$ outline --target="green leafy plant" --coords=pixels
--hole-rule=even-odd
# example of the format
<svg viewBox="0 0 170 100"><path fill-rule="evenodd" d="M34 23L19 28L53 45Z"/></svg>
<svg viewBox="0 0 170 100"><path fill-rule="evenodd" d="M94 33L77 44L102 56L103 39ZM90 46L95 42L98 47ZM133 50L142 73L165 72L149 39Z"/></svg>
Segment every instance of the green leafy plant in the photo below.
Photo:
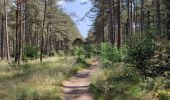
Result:
<svg viewBox="0 0 170 100"><path fill-rule="evenodd" d="M55 51L51 51L49 54L49 56L55 56L56 54L56 52Z"/></svg>
<svg viewBox="0 0 170 100"><path fill-rule="evenodd" d="M94 45L90 44L92 45L87 45L84 47L86 51L86 57L89 58L96 56L98 53L97 47L94 46L96 45Z"/></svg>
<svg viewBox="0 0 170 100"><path fill-rule="evenodd" d="M39 53L39 48L37 46L33 45L26 45L24 51L25 49L25 57L28 58L34 58L39 56L40 52Z"/></svg>
<svg viewBox="0 0 170 100"><path fill-rule="evenodd" d="M63 57L65 55L64 51L60 50L58 50L57 53L58 56Z"/></svg>
<svg viewBox="0 0 170 100"><path fill-rule="evenodd" d="M137 67L139 69L146 74L147 72L150 68L149 69L150 64L150 60L154 55L155 49L155 45L153 41L151 41L153 40L149 38L145 38L143 39L142 39L134 43L133 45L129 46L127 55L129 55L126 58L128 63L130 63Z"/></svg>
<svg viewBox="0 0 170 100"><path fill-rule="evenodd" d="M75 47L75 49L74 53L77 57L77 62L81 63L85 63L85 61L86 55L85 57L86 52L84 48L82 47Z"/></svg>
<svg viewBox="0 0 170 100"><path fill-rule="evenodd" d="M118 62L122 62L124 58L126 55L125 49L121 48L122 49L117 49L119 48L115 47L108 43L103 43L101 46L100 51L99 50L100 54L101 61L102 61L105 66L106 64L106 66L111 64L114 63Z"/></svg>
<svg viewBox="0 0 170 100"><path fill-rule="evenodd" d="M92 74L92 78L91 91L94 96L96 100L125 100L123 99L130 100L140 100L141 96L142 89L140 85L138 85L140 81L139 73L138 73L136 69L132 67L126 66L120 63L116 63L118 64L114 64L113 67L109 67L107 68L101 69L97 71Z"/></svg>

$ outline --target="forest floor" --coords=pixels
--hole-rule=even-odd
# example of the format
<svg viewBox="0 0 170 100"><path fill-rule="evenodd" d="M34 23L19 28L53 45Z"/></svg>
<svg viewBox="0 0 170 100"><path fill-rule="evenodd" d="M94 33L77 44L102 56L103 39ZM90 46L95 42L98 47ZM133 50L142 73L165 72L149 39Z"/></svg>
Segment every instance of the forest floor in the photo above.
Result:
<svg viewBox="0 0 170 100"><path fill-rule="evenodd" d="M66 100L94 100L92 95L91 95L89 90L90 86L90 75L96 70L96 66L100 63L99 62L95 60L90 64L92 65L88 68L84 69L80 71L75 75L69 79L64 81L63 84L63 99Z"/></svg>

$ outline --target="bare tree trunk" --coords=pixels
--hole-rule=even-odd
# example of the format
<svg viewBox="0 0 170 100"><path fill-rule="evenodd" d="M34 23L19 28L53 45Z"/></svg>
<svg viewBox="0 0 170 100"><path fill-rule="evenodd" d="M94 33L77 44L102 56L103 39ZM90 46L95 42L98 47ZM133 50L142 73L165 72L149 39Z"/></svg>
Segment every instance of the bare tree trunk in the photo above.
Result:
<svg viewBox="0 0 170 100"><path fill-rule="evenodd" d="M130 32L130 1L128 0L127 3L127 23L126 28L127 26L126 31L126 35L129 36Z"/></svg>
<svg viewBox="0 0 170 100"><path fill-rule="evenodd" d="M4 59L4 16L2 14L2 19L1 32L1 59Z"/></svg>
<svg viewBox="0 0 170 100"><path fill-rule="evenodd" d="M5 14L5 26L6 40L6 45L7 59L8 63L10 60L9 47L9 42L8 29L8 20L7 11L7 7L5 3L6 3L6 0L4 0L4 6L5 10L4 8Z"/></svg>
<svg viewBox="0 0 170 100"><path fill-rule="evenodd" d="M141 0L141 20L140 18L141 28L140 26L141 30L141 33L143 33L144 27L143 23L144 25L144 0Z"/></svg>
<svg viewBox="0 0 170 100"><path fill-rule="evenodd" d="M157 19L156 17L157 21L156 19L157 22L156 25L157 23L156 27L157 25L157 33L160 34L161 34L161 27L160 23L161 25L161 20L160 7L160 0L156 0L156 13Z"/></svg>
<svg viewBox="0 0 170 100"><path fill-rule="evenodd" d="M133 35L133 2L134 1L130 0L130 5L131 3L130 8L130 35Z"/></svg>
<svg viewBox="0 0 170 100"><path fill-rule="evenodd" d="M110 37L110 41L113 46L114 44L114 37L113 24L113 12L114 0L109 0L109 20L110 18L109 23L110 21L109 28L109 32L110 36L108 37Z"/></svg>
<svg viewBox="0 0 170 100"><path fill-rule="evenodd" d="M120 48L121 46L121 19L120 21L121 13L121 4L120 0L117 0L117 11L118 9L117 13L117 17L118 31L118 39L117 42L118 40L117 47Z"/></svg>
<svg viewBox="0 0 170 100"><path fill-rule="evenodd" d="M167 15L168 19L166 27L167 25L167 39L170 40L170 12L169 11Z"/></svg>
<svg viewBox="0 0 170 100"><path fill-rule="evenodd" d="M44 14L43 23L43 28L42 26L43 30L42 28L41 41L41 48L40 61L42 62L43 55L44 43L44 31L45 25L46 13L47 1L45 0Z"/></svg>
<svg viewBox="0 0 170 100"><path fill-rule="evenodd" d="M18 40L19 44L19 45L18 49L19 47L18 54L18 65L20 65L21 57L21 53L22 49L21 45L22 47L22 42L21 44L22 40L22 10L21 12L22 8L22 5L21 0L19 0L19 42Z"/></svg>
<svg viewBox="0 0 170 100"><path fill-rule="evenodd" d="M18 31L19 23L18 25L19 12L19 2L20 1L16 0L16 8L17 6L16 13L16 35L15 33L16 37L16 41L15 52L15 62L19 61L18 60Z"/></svg>

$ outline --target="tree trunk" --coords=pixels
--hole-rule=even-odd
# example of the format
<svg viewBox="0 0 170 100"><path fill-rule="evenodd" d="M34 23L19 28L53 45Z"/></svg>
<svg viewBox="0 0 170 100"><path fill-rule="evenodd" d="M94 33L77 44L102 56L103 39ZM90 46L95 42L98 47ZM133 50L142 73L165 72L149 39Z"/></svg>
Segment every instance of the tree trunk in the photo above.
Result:
<svg viewBox="0 0 170 100"><path fill-rule="evenodd" d="M144 0L141 0L141 20L140 18L141 28L140 26L141 30L140 28L141 32L142 33L143 33L144 27L143 23L144 25Z"/></svg>
<svg viewBox="0 0 170 100"><path fill-rule="evenodd" d="M127 0L127 23L126 28L127 26L126 31L126 35L129 36L130 32L130 2L131 1Z"/></svg>
<svg viewBox="0 0 170 100"><path fill-rule="evenodd" d="M16 8L17 6L16 11L16 35L15 33L16 37L16 41L15 52L15 62L19 61L18 60L18 49L19 51L18 46L18 32L19 26L18 22L19 14L19 0L16 0Z"/></svg>
<svg viewBox="0 0 170 100"><path fill-rule="evenodd" d="M118 43L117 41L117 47L120 48L121 46L121 19L120 21L121 13L121 4L120 0L117 0L117 11L118 9L117 13L117 17L118 31L118 41L117 39Z"/></svg>
<svg viewBox="0 0 170 100"><path fill-rule="evenodd" d="M4 6L5 10L4 8L5 14L5 26L6 40L6 45L7 59L8 63L10 60L9 47L9 42L8 29L8 21L7 17L8 19L7 11L7 7L5 3L6 3L6 0L4 0Z"/></svg>
<svg viewBox="0 0 170 100"><path fill-rule="evenodd" d="M156 0L156 17L157 15L156 22L157 20L156 24L157 28L157 33L160 34L161 34L161 24L160 26L161 22L161 18L160 7L160 0Z"/></svg>
<svg viewBox="0 0 170 100"><path fill-rule="evenodd" d="M113 12L114 0L109 0L109 20L110 18L109 23L110 21L109 27L110 41L113 46L114 44L114 38L113 25Z"/></svg>
<svg viewBox="0 0 170 100"><path fill-rule="evenodd" d="M19 45L18 50L19 48L18 53L18 65L20 65L21 57L22 46L21 48L22 44L21 41L22 43L22 10L21 12L22 8L22 5L21 0L19 0L19 37L18 35L19 39L18 44L19 42L18 47Z"/></svg>
<svg viewBox="0 0 170 100"><path fill-rule="evenodd" d="M43 56L44 42L44 32L45 24L46 14L46 10L47 2L48 1L44 0L45 2L44 13L43 24L43 28L42 26L43 30L42 28L41 41L41 47L40 60L42 63Z"/></svg>
<svg viewBox="0 0 170 100"><path fill-rule="evenodd" d="M133 35L133 2L134 1L130 0L130 5L131 3L130 8L130 35Z"/></svg>
<svg viewBox="0 0 170 100"><path fill-rule="evenodd" d="M2 19L1 32L1 59L4 59L4 16L2 14Z"/></svg>

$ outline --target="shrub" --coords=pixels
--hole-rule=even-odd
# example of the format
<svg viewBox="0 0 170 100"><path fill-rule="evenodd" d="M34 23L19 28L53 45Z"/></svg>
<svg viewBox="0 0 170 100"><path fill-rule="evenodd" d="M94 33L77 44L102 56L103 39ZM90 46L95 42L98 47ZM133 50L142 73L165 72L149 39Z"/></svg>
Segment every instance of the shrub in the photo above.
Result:
<svg viewBox="0 0 170 100"><path fill-rule="evenodd" d="M115 47L108 43L103 43L101 46L100 51L100 55L101 61L102 61L105 66L106 64L106 66L111 64L112 63L118 62L122 62L123 60L126 55L125 49L121 48L120 50L116 47Z"/></svg>
<svg viewBox="0 0 170 100"><path fill-rule="evenodd" d="M168 76L168 65L169 67L168 62L169 64L168 55L169 45L168 41L161 39L163 40L159 40L155 41L155 43L156 47L154 55L151 59L150 61L151 63L150 68L151 72L153 75L154 76L159 76L163 75Z"/></svg>
<svg viewBox="0 0 170 100"><path fill-rule="evenodd" d="M114 66L112 67L102 69L98 70L92 74L92 78L91 91L93 95L94 93L95 100L125 100L123 99L130 100L137 100L142 97L141 96L140 92L141 94L142 89L138 84L140 81L139 75L135 68L129 67L124 65L119 63L120 64L114 64Z"/></svg>
<svg viewBox="0 0 170 100"><path fill-rule="evenodd" d="M77 62L80 63L85 63L85 62L86 54L85 56L86 52L85 49L82 47L74 47L74 53L77 57Z"/></svg>
<svg viewBox="0 0 170 100"><path fill-rule="evenodd" d="M85 53L85 49L83 47L79 47L77 46L75 47L74 48L74 55L78 56L86 54Z"/></svg>
<svg viewBox="0 0 170 100"><path fill-rule="evenodd" d="M166 79L162 77L150 78L152 77L146 77L143 81L142 83L141 81L141 85L143 88L144 89L148 91L155 91L156 92L160 90L165 90L166 83Z"/></svg>
<svg viewBox="0 0 170 100"><path fill-rule="evenodd" d="M49 56L55 56L56 54L56 52L55 51L51 51L49 54Z"/></svg>
<svg viewBox="0 0 170 100"><path fill-rule="evenodd" d="M143 39L142 39L134 43L133 45L129 46L128 50L128 54L127 59L128 63L130 63L137 67L137 68L141 70L141 72L147 73L147 72L150 68L149 69L150 64L150 60L152 57L153 56L154 56L155 49L155 45L152 40L153 39L145 38Z"/></svg>
<svg viewBox="0 0 170 100"><path fill-rule="evenodd" d="M98 51L96 47L94 47L96 46L92 44L90 45L86 45L85 47L86 53L86 57L89 58L90 58L97 55L98 53Z"/></svg>
<svg viewBox="0 0 170 100"><path fill-rule="evenodd" d="M64 51L60 50L58 50L57 53L58 56L63 57L65 55Z"/></svg>
<svg viewBox="0 0 170 100"><path fill-rule="evenodd" d="M38 56L39 56L40 53L38 47L34 45L26 45L24 51L25 49L25 57L30 58L34 58Z"/></svg>

